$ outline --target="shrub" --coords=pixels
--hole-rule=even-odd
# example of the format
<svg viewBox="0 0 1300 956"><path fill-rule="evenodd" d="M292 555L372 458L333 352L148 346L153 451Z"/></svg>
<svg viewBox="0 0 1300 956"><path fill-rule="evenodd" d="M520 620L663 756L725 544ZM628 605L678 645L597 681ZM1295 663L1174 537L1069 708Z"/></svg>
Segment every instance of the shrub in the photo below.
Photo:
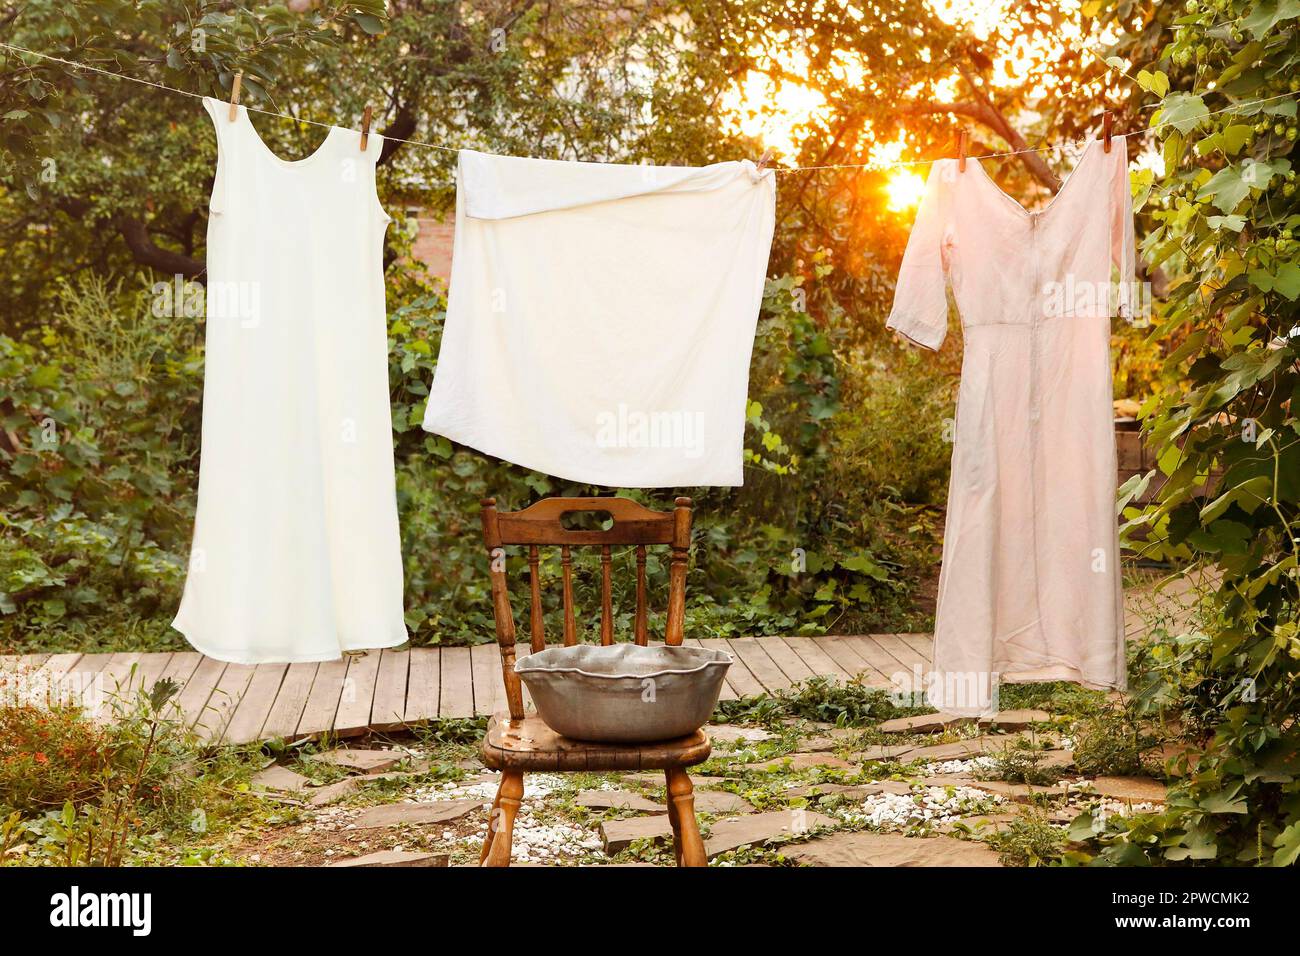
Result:
<svg viewBox="0 0 1300 956"><path fill-rule="evenodd" d="M177 687L172 681L158 681L147 695L141 691L135 699L113 702L110 719L95 719L77 705L40 706L10 700L0 706L0 820L0 851L22 844L28 852L11 860L69 865L120 865L129 860L137 848L148 848L143 834L186 829L193 832L207 829L206 810L220 805L209 797L233 752L204 757L193 734L167 712Z"/></svg>
<svg viewBox="0 0 1300 956"><path fill-rule="evenodd" d="M92 276L63 288L60 310L37 343L0 340L0 460L5 463L0 483L7 504L0 516L0 615L11 616L10 628L42 628L84 615L152 615L173 609L179 596L192 520L202 365L197 322L151 312L146 290L133 295Z"/></svg>

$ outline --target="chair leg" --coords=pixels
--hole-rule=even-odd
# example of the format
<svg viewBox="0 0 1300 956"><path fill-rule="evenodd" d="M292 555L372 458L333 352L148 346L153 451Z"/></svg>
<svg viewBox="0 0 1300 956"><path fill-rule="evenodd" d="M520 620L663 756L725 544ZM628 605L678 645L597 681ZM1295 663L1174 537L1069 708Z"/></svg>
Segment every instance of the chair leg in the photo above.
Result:
<svg viewBox="0 0 1300 956"><path fill-rule="evenodd" d="M666 801L668 818L673 835L673 842L674 854L677 866L682 866L682 845L680 821L675 802L671 796L671 771L666 770L665 774L668 797Z"/></svg>
<svg viewBox="0 0 1300 956"><path fill-rule="evenodd" d="M495 795L489 815L487 830L482 844L480 856L480 867L486 861L498 828L498 819L500 804L500 795L501 785L499 785L497 794Z"/></svg>
<svg viewBox="0 0 1300 956"><path fill-rule="evenodd" d="M482 865L489 867L509 867L511 855L513 823L520 807L523 794L523 775L521 771L503 771L502 779L494 807L493 819L489 824L490 847Z"/></svg>
<svg viewBox="0 0 1300 956"><path fill-rule="evenodd" d="M685 768L667 769L668 800L677 819L676 828L679 834L680 854L679 865L687 867L707 867L707 859L694 810L693 787Z"/></svg>

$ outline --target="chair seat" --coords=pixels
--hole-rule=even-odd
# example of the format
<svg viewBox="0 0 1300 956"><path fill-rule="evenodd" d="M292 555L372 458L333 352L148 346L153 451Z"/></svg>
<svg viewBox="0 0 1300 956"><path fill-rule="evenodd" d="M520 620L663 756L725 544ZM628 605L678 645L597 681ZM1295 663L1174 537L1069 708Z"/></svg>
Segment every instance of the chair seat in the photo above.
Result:
<svg viewBox="0 0 1300 956"><path fill-rule="evenodd" d="M533 771L637 771L688 767L707 760L711 752L711 744L705 731L701 729L687 736L671 740L639 744L631 743L601 743L577 740L558 735L535 714L513 722L506 713L491 717L480 751L484 764L491 769Z"/></svg>

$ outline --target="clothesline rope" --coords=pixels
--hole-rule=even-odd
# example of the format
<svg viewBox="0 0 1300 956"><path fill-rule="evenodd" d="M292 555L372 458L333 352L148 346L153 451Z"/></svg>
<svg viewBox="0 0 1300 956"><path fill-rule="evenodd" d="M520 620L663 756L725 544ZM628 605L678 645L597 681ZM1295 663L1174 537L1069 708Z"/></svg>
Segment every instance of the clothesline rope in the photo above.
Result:
<svg viewBox="0 0 1300 956"><path fill-rule="evenodd" d="M15 52L31 55L77 69L81 69L201 100L205 98L204 94L172 87L149 80L24 48L0 41L0 47ZM882 163L831 164L790 167L772 166L773 171L781 174L808 171L851 169L874 171L929 165L947 157L936 159L904 160ZM1081 147L1096 137L1060 142L1048 145L974 155L969 155L967 159L979 160L1012 157L1024 154L1050 152L1071 147ZM1205 112L1205 116L1238 111L1247 107L1300 96L1299 90L1250 101L1245 101ZM289 120L293 122L328 129L334 128L333 124L305 119L290 114L244 105L247 111ZM384 137L389 141L454 153L462 148L397 137ZM1184 120L1163 122L1149 126L1142 132L1151 132Z"/></svg>

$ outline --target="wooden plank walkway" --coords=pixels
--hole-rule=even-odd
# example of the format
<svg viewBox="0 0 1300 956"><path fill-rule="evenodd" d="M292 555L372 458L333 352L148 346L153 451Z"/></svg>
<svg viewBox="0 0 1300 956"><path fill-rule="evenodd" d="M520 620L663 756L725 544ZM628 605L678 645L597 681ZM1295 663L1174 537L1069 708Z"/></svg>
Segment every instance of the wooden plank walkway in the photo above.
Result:
<svg viewBox="0 0 1300 956"><path fill-rule="evenodd" d="M111 716L114 699L127 698L166 676L182 688L173 700L177 715L209 742L243 743L272 738L298 739L330 732L342 737L411 727L433 719L483 717L505 709L497 645L485 644L472 647L427 647L376 650L359 657L316 664L231 665L193 652L134 654L67 654L0 657L0 679L16 679L15 688L40 694L50 687L67 698L80 700L101 716ZM818 675L843 680L860 674L867 683L888 688L892 672L909 672L914 659L929 655L900 648L929 648L930 635L872 635L855 637L767 637L701 641L692 639L690 644L729 651L736 663L728 670L723 700L781 691ZM529 653L527 645L519 644L519 656Z"/></svg>
<svg viewBox="0 0 1300 956"><path fill-rule="evenodd" d="M105 720L112 716L112 697L130 696L161 678L172 678L181 688L174 701L178 716L210 742L244 743L274 738L299 739L331 732L340 737L402 729L435 719L482 717L506 708L495 643L466 647L427 647L375 650L363 656L315 664L230 665L193 652L90 654L66 653L0 657L0 694L53 688L65 698L79 699ZM929 668L932 634L877 634L873 635L779 636L687 641L691 645L728 650L735 662L727 673L721 700L780 692L817 676L842 681L859 677L866 685L886 688L915 686L912 678ZM1129 639L1137 639L1151 627L1182 627L1191 615L1195 592L1193 582L1180 578L1157 590L1148 582L1127 592ZM529 649L521 643L516 652L522 657Z"/></svg>

